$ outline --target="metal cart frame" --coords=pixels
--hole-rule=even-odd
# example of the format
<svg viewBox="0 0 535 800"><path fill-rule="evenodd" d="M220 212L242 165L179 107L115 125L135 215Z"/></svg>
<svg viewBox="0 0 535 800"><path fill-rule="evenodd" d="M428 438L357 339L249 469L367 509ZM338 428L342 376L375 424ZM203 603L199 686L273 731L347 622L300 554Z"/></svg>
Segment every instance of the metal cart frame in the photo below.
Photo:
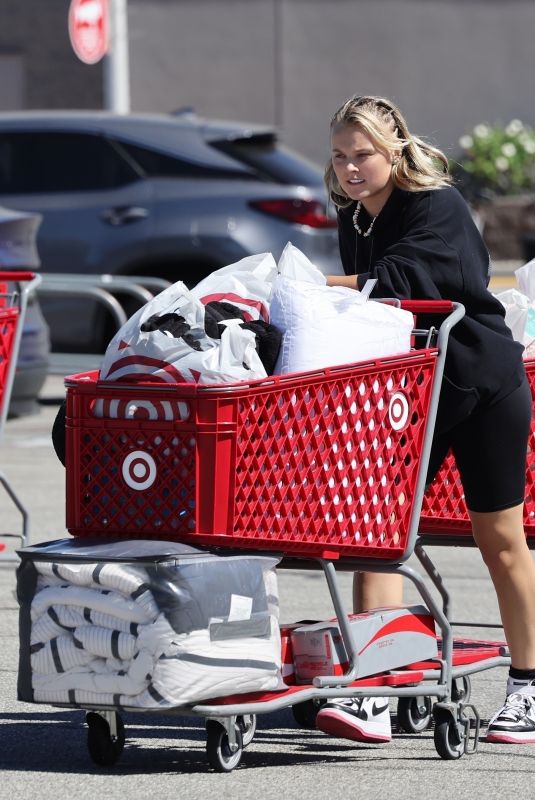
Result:
<svg viewBox="0 0 535 800"><path fill-rule="evenodd" d="M22 331L29 295L41 283L41 277L32 272L20 271L2 271L0 276L0 439L3 433L7 418L20 346ZM0 470L0 481L6 493L21 515L21 534L0 533L0 538L6 537L19 539L23 547L29 543L29 513L13 488L4 472ZM5 544L0 542L0 562L18 561L18 556L4 553ZM13 284L13 289L8 290L8 284Z"/></svg>

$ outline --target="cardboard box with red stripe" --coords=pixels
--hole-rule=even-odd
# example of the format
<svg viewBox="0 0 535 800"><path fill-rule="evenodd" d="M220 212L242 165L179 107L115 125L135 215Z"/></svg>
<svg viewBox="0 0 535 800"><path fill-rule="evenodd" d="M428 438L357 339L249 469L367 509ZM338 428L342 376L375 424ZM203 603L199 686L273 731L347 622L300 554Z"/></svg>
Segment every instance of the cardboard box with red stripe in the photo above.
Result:
<svg viewBox="0 0 535 800"><path fill-rule="evenodd" d="M437 657L438 651L434 620L428 609L421 605L413 606L378 609L365 613L350 615L349 619L357 660L357 678L364 677L403 667L414 662ZM348 669L348 658L336 619L300 626L291 630L291 644L297 683L308 683L315 677L321 675L343 675Z"/></svg>

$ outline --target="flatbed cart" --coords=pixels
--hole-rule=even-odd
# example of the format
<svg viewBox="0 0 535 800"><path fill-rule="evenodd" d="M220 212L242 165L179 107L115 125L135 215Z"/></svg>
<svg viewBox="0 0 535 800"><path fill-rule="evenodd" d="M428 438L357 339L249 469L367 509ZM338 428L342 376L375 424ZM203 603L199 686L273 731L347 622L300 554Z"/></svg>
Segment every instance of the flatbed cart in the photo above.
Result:
<svg viewBox="0 0 535 800"><path fill-rule="evenodd" d="M419 730L427 705L420 709L422 697L434 699L435 746L442 759L455 759L477 749L479 714L466 696L466 686L454 679L454 664L488 669L508 662L502 643L454 642L448 615L417 572L405 563L415 548L449 331L464 315L464 307L447 301L412 301L401 304L419 318L440 320L436 344L429 329L424 347L396 357L228 386L100 383L97 373L85 373L67 378L67 528L76 537L173 540L213 549L243 549L281 554L286 566L313 564L324 572L348 663L340 674L318 674L307 684L289 685L276 692L229 696L174 708L175 713L207 717L207 757L214 770L231 771L241 762L243 749L254 735L255 715L291 706L298 721L312 725L317 704L334 697L397 697L408 729ZM440 648L436 659L359 678L359 657L337 580L337 569L395 572L413 581L440 632ZM114 764L124 747L124 727L117 708L86 705L90 755L99 764Z"/></svg>
<svg viewBox="0 0 535 800"><path fill-rule="evenodd" d="M8 413L27 304L29 295L41 281L40 277L29 271L14 271L0 270L0 437L2 436ZM15 492L4 472L0 470L0 481L6 493L21 515L21 534L0 533L0 538L17 538L24 547L29 541L29 516L27 510ZM0 540L0 562L19 560L13 555L5 553L6 543Z"/></svg>

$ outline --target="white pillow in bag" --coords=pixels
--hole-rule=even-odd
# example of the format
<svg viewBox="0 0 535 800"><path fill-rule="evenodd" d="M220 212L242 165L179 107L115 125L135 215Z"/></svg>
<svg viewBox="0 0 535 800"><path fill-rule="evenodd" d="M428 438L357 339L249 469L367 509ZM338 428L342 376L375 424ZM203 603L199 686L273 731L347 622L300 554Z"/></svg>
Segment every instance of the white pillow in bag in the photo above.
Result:
<svg viewBox="0 0 535 800"><path fill-rule="evenodd" d="M274 374L316 370L320 368L362 361L408 352L414 321L411 313L387 304L368 300L358 291L343 287L329 287L291 279L279 275L275 281L270 309L271 322L283 332L282 344Z"/></svg>

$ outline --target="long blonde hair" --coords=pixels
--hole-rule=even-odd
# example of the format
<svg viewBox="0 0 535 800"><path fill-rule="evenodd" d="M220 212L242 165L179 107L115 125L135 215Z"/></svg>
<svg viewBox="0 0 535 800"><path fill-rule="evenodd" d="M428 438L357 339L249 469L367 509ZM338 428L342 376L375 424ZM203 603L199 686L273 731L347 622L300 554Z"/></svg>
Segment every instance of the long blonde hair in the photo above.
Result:
<svg viewBox="0 0 535 800"><path fill-rule="evenodd" d="M386 154L398 154L392 164L392 179L395 186L404 190L414 192L437 189L450 184L452 179L448 172L448 160L442 152L410 133L406 122L399 109L390 101L383 98L368 96L356 96L347 100L336 112L332 118L330 130L337 126L356 126L370 138L376 148ZM331 160L326 167L324 178L330 198L337 207L345 207L353 202L342 189L336 177Z"/></svg>

